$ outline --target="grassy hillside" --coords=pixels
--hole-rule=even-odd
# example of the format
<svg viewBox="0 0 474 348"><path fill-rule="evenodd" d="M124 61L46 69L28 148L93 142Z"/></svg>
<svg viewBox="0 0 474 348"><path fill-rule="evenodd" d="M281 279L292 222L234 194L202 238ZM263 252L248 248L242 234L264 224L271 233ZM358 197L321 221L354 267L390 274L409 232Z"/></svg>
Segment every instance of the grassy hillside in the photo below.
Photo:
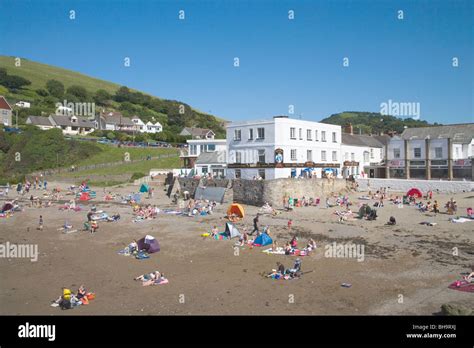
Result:
<svg viewBox="0 0 474 348"><path fill-rule="evenodd" d="M165 154L176 155L175 157L178 158L178 153L177 149L169 148L136 148L122 147L120 148L113 146L101 144L95 144L101 150L89 158L81 160L76 163L77 166L82 166L94 164L116 162L123 161L126 152L130 154L130 160L134 160L145 159L149 155L153 157Z"/></svg>
<svg viewBox="0 0 474 348"><path fill-rule="evenodd" d="M110 111L119 111L126 116L138 115L143 121L160 122L163 126L164 132L153 136L145 135L148 139L176 142L184 142L178 135L183 127L193 127L210 128L220 137L225 137L225 131L222 126L222 119L200 111L181 101L163 99L132 89L62 68L48 65L21 58L21 66L15 66L15 57L0 56L0 70L10 78L27 80L31 83L18 87L13 87L4 79L0 79L0 95L4 95L12 105L21 100L31 102L33 106L29 109L19 109L19 124L23 124L29 115L52 114L56 109L55 104L63 101L83 103L87 102L96 104L96 112L102 109ZM47 84L53 80L61 85L60 92L50 90Z"/></svg>
<svg viewBox="0 0 474 348"><path fill-rule="evenodd" d="M21 58L21 67L15 67L15 57L0 56L0 67L5 68L10 75L17 75L30 80L32 84L28 86L28 90L35 90L40 88L44 88L48 80L54 79L62 82L66 88L67 88L73 85L81 85L87 90L92 93L99 89L103 89L112 94L121 86L119 85L91 77L69 70L40 63ZM21 92L16 95L21 95Z"/></svg>
<svg viewBox="0 0 474 348"><path fill-rule="evenodd" d="M403 133L404 127L414 128L412 127L428 127L434 125L438 125L437 123L431 124L426 121L416 120L409 118L399 118L392 116L369 112L349 112L344 112L331 115L320 122L344 126L350 123L352 124L354 133L359 134L359 133L366 134L375 134L386 133L391 131L395 131L399 134Z"/></svg>
<svg viewBox="0 0 474 348"><path fill-rule="evenodd" d="M144 160L136 163L125 163L108 167L101 167L69 173L65 171L62 176L74 178L84 178L88 175L102 175L111 174L115 175L140 173L147 174L151 168L176 168L180 166L180 161L177 149L167 148L120 148L112 146L76 140L65 140L60 129L53 129L44 131L32 126L24 127L22 134L10 134L0 130L0 185L8 182L12 183L22 180L23 176L34 171L56 168L69 168L72 164L78 168L84 166L105 163L120 162L124 160L125 152L129 153L130 160ZM171 155L171 157L149 160L145 160L147 156L156 157L160 155Z"/></svg>

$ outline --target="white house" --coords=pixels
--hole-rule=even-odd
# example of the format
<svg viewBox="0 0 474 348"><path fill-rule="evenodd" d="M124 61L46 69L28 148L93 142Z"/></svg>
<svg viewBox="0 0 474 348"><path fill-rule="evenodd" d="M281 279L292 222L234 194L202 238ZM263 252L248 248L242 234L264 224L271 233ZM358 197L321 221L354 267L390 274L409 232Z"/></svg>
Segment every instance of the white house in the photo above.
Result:
<svg viewBox="0 0 474 348"><path fill-rule="evenodd" d="M135 125L135 131L137 131L141 133L149 133L153 134L158 133L162 131L162 126L159 122L153 123L149 121L145 123L137 116L133 116L131 120Z"/></svg>
<svg viewBox="0 0 474 348"><path fill-rule="evenodd" d="M145 132L147 133L151 133L153 134L162 132L163 128L161 124L159 122L153 123L149 121L148 121L145 126L146 127Z"/></svg>
<svg viewBox="0 0 474 348"><path fill-rule="evenodd" d="M393 137L388 144L387 149L387 157L390 177L407 178L440 179L472 179L472 159L474 156L474 123L452 125L416 128L408 128L398 137Z"/></svg>
<svg viewBox="0 0 474 348"><path fill-rule="evenodd" d="M250 179L257 177L268 179L285 178L311 174L320 178L324 173L332 172L335 176L341 176L341 126L288 118L288 116L276 116L269 120L240 122L230 123L227 128L228 164L227 177L231 179L237 178Z"/></svg>
<svg viewBox="0 0 474 348"><path fill-rule="evenodd" d="M214 139L215 135L215 134L212 130L208 129L199 128L185 127L180 133L180 135L185 136L191 136L193 140L194 139Z"/></svg>
<svg viewBox="0 0 474 348"><path fill-rule="evenodd" d="M128 132L130 133L136 131L136 126L134 122L129 118L123 115L119 112L102 112L100 116L100 129L103 130L117 131Z"/></svg>
<svg viewBox="0 0 474 348"><path fill-rule="evenodd" d="M222 177L226 175L227 159L226 153L227 151L227 143L225 139L193 139L191 140L187 140L188 147L186 150L182 150L180 156L183 160L183 167L189 169L194 169L195 174L200 175L205 175L209 173L214 176L218 176Z"/></svg>
<svg viewBox="0 0 474 348"><path fill-rule="evenodd" d="M54 128L60 128L64 135L86 135L94 131L99 126L96 122L85 117L74 116L53 115L48 116L50 117L34 116L29 116L26 121L26 124L34 125L38 127L43 130Z"/></svg>
<svg viewBox="0 0 474 348"><path fill-rule="evenodd" d="M385 159L385 146L388 142L390 138L389 136L379 136L361 135L353 134L352 125L349 124L346 128L342 135L341 153L342 157L342 174L345 179L351 175L356 178L363 177L378 177L385 176L385 167L383 166Z"/></svg>

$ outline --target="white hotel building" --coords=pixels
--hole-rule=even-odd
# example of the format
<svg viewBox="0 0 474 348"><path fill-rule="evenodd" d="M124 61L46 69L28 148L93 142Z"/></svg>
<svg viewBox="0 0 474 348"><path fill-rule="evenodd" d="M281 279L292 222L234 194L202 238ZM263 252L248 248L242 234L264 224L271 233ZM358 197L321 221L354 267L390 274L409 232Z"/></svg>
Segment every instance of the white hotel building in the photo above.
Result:
<svg viewBox="0 0 474 348"><path fill-rule="evenodd" d="M272 119L259 121L233 122L227 126L227 137L228 159L227 177L231 179L239 178L248 179L258 178L269 179L285 178L299 176L309 172L321 179L323 172L333 171L334 175L341 176L341 126L296 119L291 119L286 116L276 116Z"/></svg>

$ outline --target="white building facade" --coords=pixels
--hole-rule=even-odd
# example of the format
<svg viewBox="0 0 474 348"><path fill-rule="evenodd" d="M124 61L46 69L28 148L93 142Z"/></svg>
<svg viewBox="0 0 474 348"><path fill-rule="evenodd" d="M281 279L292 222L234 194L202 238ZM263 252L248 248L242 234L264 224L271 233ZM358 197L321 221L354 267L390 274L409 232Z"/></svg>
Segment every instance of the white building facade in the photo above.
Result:
<svg viewBox="0 0 474 348"><path fill-rule="evenodd" d="M270 120L239 122L231 123L227 125L228 166L227 171L227 177L231 179L241 178L246 179L260 178L265 179L272 179L294 177L309 175L319 177L330 173L341 178L341 126L303 120L291 119L286 116L277 116Z"/></svg>
<svg viewBox="0 0 474 348"><path fill-rule="evenodd" d="M472 180L473 172L472 160L474 156L474 124L464 124L462 125L452 125L432 127L407 129L398 137L393 137L388 144L387 149L387 163L390 170L390 177L397 178L449 179L467 179Z"/></svg>
<svg viewBox="0 0 474 348"><path fill-rule="evenodd" d="M226 175L227 159L226 152L227 154L227 143L225 139L193 139L191 140L187 140L188 148L185 150L181 151L180 157L183 159L183 167L187 169L194 169L194 174L199 176L210 175L218 177L223 177Z"/></svg>

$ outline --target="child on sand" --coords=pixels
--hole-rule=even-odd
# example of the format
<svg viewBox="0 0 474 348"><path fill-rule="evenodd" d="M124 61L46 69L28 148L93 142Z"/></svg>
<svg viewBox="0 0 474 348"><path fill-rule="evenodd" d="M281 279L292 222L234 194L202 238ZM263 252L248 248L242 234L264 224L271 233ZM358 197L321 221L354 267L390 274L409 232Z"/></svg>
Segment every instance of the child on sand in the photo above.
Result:
<svg viewBox="0 0 474 348"><path fill-rule="evenodd" d="M289 219L288 222L288 231L291 232L293 222L292 219Z"/></svg>

